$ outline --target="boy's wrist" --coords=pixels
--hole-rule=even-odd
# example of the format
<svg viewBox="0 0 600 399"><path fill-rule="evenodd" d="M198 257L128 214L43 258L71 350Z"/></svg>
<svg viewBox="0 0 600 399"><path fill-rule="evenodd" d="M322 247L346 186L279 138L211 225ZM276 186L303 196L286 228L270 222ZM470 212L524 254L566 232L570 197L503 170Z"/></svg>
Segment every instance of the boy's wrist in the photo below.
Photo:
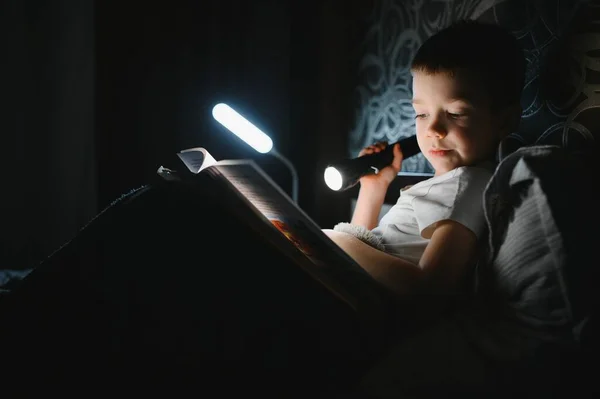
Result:
<svg viewBox="0 0 600 399"><path fill-rule="evenodd" d="M360 189L364 188L369 190L370 191L374 190L379 191L387 191L388 188L391 183L383 179L367 179L365 180L361 180L360 183Z"/></svg>

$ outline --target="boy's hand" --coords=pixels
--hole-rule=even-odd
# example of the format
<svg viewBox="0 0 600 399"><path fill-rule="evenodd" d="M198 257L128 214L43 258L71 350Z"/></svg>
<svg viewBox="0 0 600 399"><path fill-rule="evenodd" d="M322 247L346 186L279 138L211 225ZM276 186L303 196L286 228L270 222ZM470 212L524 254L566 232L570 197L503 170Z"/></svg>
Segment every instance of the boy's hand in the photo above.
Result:
<svg viewBox="0 0 600 399"><path fill-rule="evenodd" d="M352 224L363 226L367 229L371 230L377 225L379 216L389 185L396 177L401 167L403 156L399 144L395 144L393 151L394 157L392 163L381 170L376 174L364 175L360 180L360 188L357 200L351 221ZM362 149L359 153L359 157L369 154L378 153L387 147L387 143L383 142L379 142Z"/></svg>
<svg viewBox="0 0 600 399"><path fill-rule="evenodd" d="M390 165L382 169L376 174L372 174L361 177L360 182L361 187L367 186L371 188L383 187L386 189L396 177L401 168L403 156L399 143L396 143L393 148L394 158ZM388 144L385 142L378 142L364 148L359 152L358 157L379 152L386 148Z"/></svg>

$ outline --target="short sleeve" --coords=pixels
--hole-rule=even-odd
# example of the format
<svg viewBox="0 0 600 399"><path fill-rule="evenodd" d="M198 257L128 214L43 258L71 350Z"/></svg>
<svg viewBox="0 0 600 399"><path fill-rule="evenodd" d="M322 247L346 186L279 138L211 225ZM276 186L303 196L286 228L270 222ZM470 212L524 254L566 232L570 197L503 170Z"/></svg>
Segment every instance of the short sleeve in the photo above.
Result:
<svg viewBox="0 0 600 399"><path fill-rule="evenodd" d="M479 238L485 230L485 218L483 208L483 193L492 175L492 171L481 167L461 167L454 170L452 174L446 179L436 182L430 186L426 192L416 193L413 199L413 207L421 236L425 238L431 238L437 222L448 220L456 221L469 229Z"/></svg>

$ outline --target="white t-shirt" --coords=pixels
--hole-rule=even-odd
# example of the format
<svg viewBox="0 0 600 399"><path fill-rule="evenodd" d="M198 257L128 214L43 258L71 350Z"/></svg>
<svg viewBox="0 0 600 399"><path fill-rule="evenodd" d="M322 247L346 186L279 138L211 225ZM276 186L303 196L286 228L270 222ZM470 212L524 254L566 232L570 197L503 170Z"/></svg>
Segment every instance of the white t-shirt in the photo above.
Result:
<svg viewBox="0 0 600 399"><path fill-rule="evenodd" d="M371 231L379 239L387 252L418 264L437 222L445 220L452 220L460 223L471 230L479 237L485 229L485 219L483 211L483 193L492 175L492 170L484 167L464 166L452 170L444 174L427 179L402 190L397 202L381 219L377 227Z"/></svg>
<svg viewBox="0 0 600 399"><path fill-rule="evenodd" d="M444 174L430 178L401 190L399 199L381 219L377 227L371 230L368 235L353 226L336 226L336 230L345 231L355 235L362 240L400 258L418 264L433 232L437 222L448 220L459 222L480 237L485 227L485 220L483 208L483 193L493 173L493 167L486 166L465 166L454 169Z"/></svg>

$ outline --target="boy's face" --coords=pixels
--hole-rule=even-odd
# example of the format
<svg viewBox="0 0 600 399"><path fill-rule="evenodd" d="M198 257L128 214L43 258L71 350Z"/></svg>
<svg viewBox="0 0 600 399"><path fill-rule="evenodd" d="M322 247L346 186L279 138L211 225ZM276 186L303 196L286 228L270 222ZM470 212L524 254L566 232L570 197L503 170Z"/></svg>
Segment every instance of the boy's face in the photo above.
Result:
<svg viewBox="0 0 600 399"><path fill-rule="evenodd" d="M499 141L503 134L501 126L507 125L492 110L490 99L474 77L463 71L452 74L442 72L433 74L422 71L413 71L413 104L415 112L417 140L423 154L433 167L437 176L461 166L469 166L488 159L494 155Z"/></svg>

